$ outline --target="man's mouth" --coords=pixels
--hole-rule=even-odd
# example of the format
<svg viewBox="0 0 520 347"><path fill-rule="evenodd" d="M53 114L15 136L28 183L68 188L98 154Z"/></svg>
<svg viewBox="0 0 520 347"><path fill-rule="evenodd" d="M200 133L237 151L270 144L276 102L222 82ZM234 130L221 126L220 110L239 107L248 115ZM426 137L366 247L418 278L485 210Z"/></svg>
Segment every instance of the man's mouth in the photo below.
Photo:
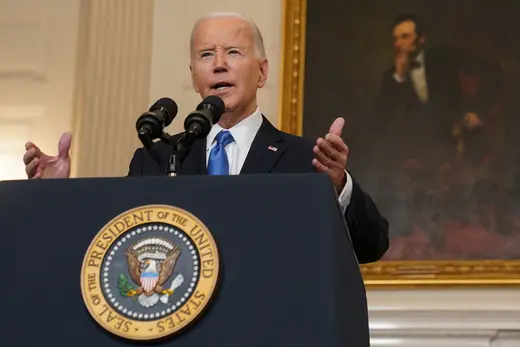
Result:
<svg viewBox="0 0 520 347"><path fill-rule="evenodd" d="M231 83L227 82L219 82L214 84L210 87L213 89L219 91L227 90L227 89L232 87L235 86Z"/></svg>

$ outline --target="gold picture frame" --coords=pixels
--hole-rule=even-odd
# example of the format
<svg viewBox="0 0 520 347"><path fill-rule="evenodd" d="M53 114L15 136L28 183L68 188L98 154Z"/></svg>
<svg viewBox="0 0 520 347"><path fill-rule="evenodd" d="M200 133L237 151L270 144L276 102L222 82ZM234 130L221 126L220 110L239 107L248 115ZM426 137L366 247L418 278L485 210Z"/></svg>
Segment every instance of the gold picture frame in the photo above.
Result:
<svg viewBox="0 0 520 347"><path fill-rule="evenodd" d="M452 260L440 261L421 260L417 261L382 261L361 266L362 273L367 287L378 288L440 286L489 286L520 285L520 260ZM302 135L303 121L304 76L305 66L305 50L307 0L283 0L282 52L281 61L279 108L279 120L278 125L281 130L296 135Z"/></svg>

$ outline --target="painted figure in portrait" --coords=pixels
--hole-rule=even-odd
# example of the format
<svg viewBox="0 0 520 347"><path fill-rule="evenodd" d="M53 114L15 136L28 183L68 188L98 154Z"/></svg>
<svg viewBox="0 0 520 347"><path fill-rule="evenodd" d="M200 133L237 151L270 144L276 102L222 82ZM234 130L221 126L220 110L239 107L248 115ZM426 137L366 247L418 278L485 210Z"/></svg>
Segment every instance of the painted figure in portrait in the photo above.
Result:
<svg viewBox="0 0 520 347"><path fill-rule="evenodd" d="M391 244L384 261L420 260L441 260L520 259L520 138L517 134L520 124L520 41L516 38L520 28L520 2L511 0L459 1L446 2L401 0L383 1L372 0L363 2L331 0L326 3L308 0L306 4L304 80L302 134L310 139L321 135L334 117L345 116L346 124L343 136L350 150L348 168L374 198L381 211L390 220Z"/></svg>

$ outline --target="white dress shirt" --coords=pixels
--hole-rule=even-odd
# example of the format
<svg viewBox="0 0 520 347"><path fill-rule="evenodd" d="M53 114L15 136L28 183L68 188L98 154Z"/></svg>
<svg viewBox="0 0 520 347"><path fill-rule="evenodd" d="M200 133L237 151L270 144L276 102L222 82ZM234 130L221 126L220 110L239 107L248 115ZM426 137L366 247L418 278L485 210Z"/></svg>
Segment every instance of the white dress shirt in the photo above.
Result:
<svg viewBox="0 0 520 347"><path fill-rule="evenodd" d="M420 66L412 68L410 72L410 78L413 85L415 91L420 101L425 104L427 103L429 98L428 87L426 77L425 65L424 56L424 52L420 52L415 60L420 63ZM406 81L406 79L403 79L396 73L393 75L397 82L401 83Z"/></svg>
<svg viewBox="0 0 520 347"><path fill-rule="evenodd" d="M228 144L225 148L229 163L230 175L238 175L240 172L245 161L253 141L262 124L263 120L262 115L258 107L256 111L251 115L229 129L227 129L231 134L235 141ZM353 187L352 180L348 172L346 170L347 182L339 197L339 203L342 208L344 213L350 201ZM206 165L208 164L209 156L211 150L216 144L215 137L223 129L219 124L215 124L211 130L207 137L206 154Z"/></svg>

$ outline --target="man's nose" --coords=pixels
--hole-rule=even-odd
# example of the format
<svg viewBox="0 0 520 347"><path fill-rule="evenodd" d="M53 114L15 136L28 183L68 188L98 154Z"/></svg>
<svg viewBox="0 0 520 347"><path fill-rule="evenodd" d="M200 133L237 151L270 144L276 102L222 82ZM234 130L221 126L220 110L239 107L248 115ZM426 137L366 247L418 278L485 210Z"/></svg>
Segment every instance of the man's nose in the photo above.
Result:
<svg viewBox="0 0 520 347"><path fill-rule="evenodd" d="M227 58L225 52L220 51L216 51L215 57L213 61L214 65L214 72L218 72L227 71Z"/></svg>

